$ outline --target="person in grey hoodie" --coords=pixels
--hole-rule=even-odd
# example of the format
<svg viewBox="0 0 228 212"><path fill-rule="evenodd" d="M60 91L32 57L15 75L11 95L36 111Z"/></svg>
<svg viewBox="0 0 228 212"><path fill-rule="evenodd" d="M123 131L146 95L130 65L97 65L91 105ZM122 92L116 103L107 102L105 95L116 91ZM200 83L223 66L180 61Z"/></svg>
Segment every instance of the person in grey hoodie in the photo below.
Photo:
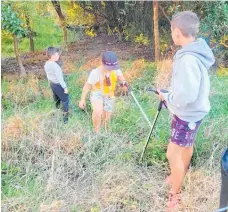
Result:
<svg viewBox="0 0 228 212"><path fill-rule="evenodd" d="M69 111L68 113L69 99L68 90L65 82L63 78L63 75L60 63L59 62L60 55L59 53L59 49L54 47L48 47L47 52L46 52L49 59L45 64L44 68L48 79L49 80L51 89L52 89L53 95L55 102L56 108L60 108L60 105L61 101L63 105L64 117L63 119L65 124L68 122L68 117Z"/></svg>
<svg viewBox="0 0 228 212"><path fill-rule="evenodd" d="M165 93L158 89L159 95L160 98L165 101L169 110L173 115L171 127L171 136L167 151L167 156L172 174L166 178L166 183L170 184L171 188L167 205L168 209L172 209L180 206L181 200L181 189L183 180L191 160L193 153L193 146L198 129L203 119L208 113L210 110L209 94L210 88L210 83L208 73L208 69L213 65L215 60L212 51L204 40L200 38L196 40L196 36L199 29L199 20L196 14L190 11L185 11L179 13L173 17L171 24L172 38L175 44L181 46L182 48L176 52L174 57L172 75L171 85L168 93Z"/></svg>

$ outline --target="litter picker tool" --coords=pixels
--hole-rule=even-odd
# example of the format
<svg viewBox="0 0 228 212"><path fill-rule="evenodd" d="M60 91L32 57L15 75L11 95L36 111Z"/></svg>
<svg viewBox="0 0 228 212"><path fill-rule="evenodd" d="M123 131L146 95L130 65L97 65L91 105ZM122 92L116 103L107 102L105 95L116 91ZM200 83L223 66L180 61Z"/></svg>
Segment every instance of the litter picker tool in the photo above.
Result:
<svg viewBox="0 0 228 212"><path fill-rule="evenodd" d="M134 94L132 89L130 85L128 84L126 85L128 89L129 94L130 93L134 100L136 104L140 110L148 124L149 124L150 127L152 127L151 123L148 118L141 106L138 101Z"/></svg>
<svg viewBox="0 0 228 212"><path fill-rule="evenodd" d="M141 163L145 152L149 142L151 136L157 121L159 115L162 108L163 103L166 108L167 108L167 107L164 101L162 100L161 100L158 106L157 112L151 127L149 134L147 138L147 140L144 147L143 151L141 155L140 160L139 162ZM152 88L148 88L147 91L151 91L158 95L159 94L156 90ZM164 90L160 90L164 93L166 93L169 91Z"/></svg>

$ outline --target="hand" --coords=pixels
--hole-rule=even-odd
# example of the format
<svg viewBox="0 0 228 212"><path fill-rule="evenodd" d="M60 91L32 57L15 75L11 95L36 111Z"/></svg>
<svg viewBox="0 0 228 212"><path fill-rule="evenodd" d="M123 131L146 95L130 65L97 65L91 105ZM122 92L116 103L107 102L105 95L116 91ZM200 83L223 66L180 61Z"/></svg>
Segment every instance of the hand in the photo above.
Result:
<svg viewBox="0 0 228 212"><path fill-rule="evenodd" d="M123 86L122 90L125 96L126 94L127 96L128 91L128 87L127 86Z"/></svg>
<svg viewBox="0 0 228 212"><path fill-rule="evenodd" d="M86 104L85 100L80 100L79 105L80 108L84 110L86 106Z"/></svg>
<svg viewBox="0 0 228 212"><path fill-rule="evenodd" d="M68 94L68 89L66 87L64 90L65 95L66 94Z"/></svg>
<svg viewBox="0 0 228 212"><path fill-rule="evenodd" d="M127 95L128 91L129 93L128 85L126 81L122 81L120 84L120 85L122 88L122 93L123 95Z"/></svg>
<svg viewBox="0 0 228 212"><path fill-rule="evenodd" d="M160 94L158 95L161 100L164 101L165 101L165 100L162 93L159 88L157 88L157 92Z"/></svg>

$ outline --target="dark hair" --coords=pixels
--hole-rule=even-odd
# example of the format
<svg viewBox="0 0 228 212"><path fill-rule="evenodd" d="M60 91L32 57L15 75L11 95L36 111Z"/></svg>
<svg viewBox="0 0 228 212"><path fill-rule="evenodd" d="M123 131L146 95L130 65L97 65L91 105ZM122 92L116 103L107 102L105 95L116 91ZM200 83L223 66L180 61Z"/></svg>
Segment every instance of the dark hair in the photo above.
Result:
<svg viewBox="0 0 228 212"><path fill-rule="evenodd" d="M59 49L55 47L48 47L46 51L46 53L49 58L54 54L57 52L59 52Z"/></svg>
<svg viewBox="0 0 228 212"><path fill-rule="evenodd" d="M172 27L175 28L175 27L179 28L184 36L187 37L191 36L195 37L197 34L199 30L199 24L200 26L199 19L197 16L197 14L190 11L183 11L173 16L171 23Z"/></svg>

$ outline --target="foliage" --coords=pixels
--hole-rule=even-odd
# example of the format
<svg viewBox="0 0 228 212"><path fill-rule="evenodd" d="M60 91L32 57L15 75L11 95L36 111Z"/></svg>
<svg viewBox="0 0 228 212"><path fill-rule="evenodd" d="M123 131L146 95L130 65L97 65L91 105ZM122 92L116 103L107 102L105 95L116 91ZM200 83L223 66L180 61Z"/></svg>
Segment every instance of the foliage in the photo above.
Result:
<svg viewBox="0 0 228 212"><path fill-rule="evenodd" d="M2 6L1 20L2 25L2 29L8 32L17 36L18 37L25 37L27 31L24 29L22 20L18 17L18 15L12 8L10 4L3 3Z"/></svg>
<svg viewBox="0 0 228 212"><path fill-rule="evenodd" d="M214 47L214 51L217 57L217 60L218 66L224 67L228 68L228 55L227 51L228 45L228 6L227 2L223 1L217 1L219 2L207 3L205 4L204 17L202 18L201 25L201 29L202 33L206 34L209 39L209 41Z"/></svg>
<svg viewBox="0 0 228 212"><path fill-rule="evenodd" d="M228 4L224 1L218 1L216 2L205 2L204 8L201 20L201 29L202 33L206 33L216 40L216 42L219 42L224 35L227 35L228 31Z"/></svg>
<svg viewBox="0 0 228 212"><path fill-rule="evenodd" d="M86 29L85 34L91 37L96 37L97 35L95 31L93 30L95 29Z"/></svg>
<svg viewBox="0 0 228 212"><path fill-rule="evenodd" d="M143 33L140 33L140 35L135 37L135 42L141 44L142 44L146 46L149 44L149 40L148 37L144 36Z"/></svg>
<svg viewBox="0 0 228 212"><path fill-rule="evenodd" d="M61 2L62 7L65 12L67 24L70 25L76 26L85 25L92 26L94 23L94 15L89 13L85 13L82 7L76 2L73 3L73 6L71 5L67 2Z"/></svg>
<svg viewBox="0 0 228 212"><path fill-rule="evenodd" d="M223 67L219 68L217 72L218 76L223 76L226 77L224 76L228 77L228 68L224 68Z"/></svg>
<svg viewBox="0 0 228 212"><path fill-rule="evenodd" d="M130 1L115 2L109 1L87 1L83 2L67 1L61 1L61 6L68 26L76 28L68 31L71 42L81 38L83 31L87 35L93 37L98 34L97 30L93 26L97 26L101 31L113 36L117 35L120 40L130 41L134 43L141 43L144 45L153 45L153 18L152 2L146 1L138 1L134 2ZM159 2L159 24L161 52L165 52L169 47L171 42L170 31L170 24L168 20L177 12L185 10L191 10L195 12L200 16L201 24L200 36L210 39L211 43L215 42L220 45L227 45L227 40L224 42L224 37L227 33L227 3L223 1L215 2ZM20 14L20 20L24 19L23 14L30 14L30 19L31 27L37 34L35 41L36 49L43 49L50 44L55 45L60 43L62 35L58 19L52 5L48 1L45 5L41 2L31 2L28 4L24 2L11 2L12 8ZM12 42L12 39L7 36L3 32L3 54L11 54L12 50L10 46L4 44ZM23 40L19 46L22 51L27 51L29 44L27 40ZM224 52L224 48L220 47L216 54L220 51ZM222 53L219 57L223 57L223 61L227 60ZM76 30L79 26L79 30ZM87 30L81 30L87 28Z"/></svg>
<svg viewBox="0 0 228 212"><path fill-rule="evenodd" d="M33 7L37 10L32 9L32 15L30 16L30 20L31 28L35 31L37 35L34 39L35 43L35 49L39 51L39 50L43 50L49 46L51 45L55 46L59 46L61 42L61 38L62 36L60 27L57 25L55 16L51 14L54 14L53 7L50 3L46 3L46 7L42 2L35 2ZM2 55L7 56L13 56L14 54L13 45L13 41L12 37L9 33L4 30L2 34ZM22 39L24 40L20 40L19 47L21 52L25 52L29 51L29 40L27 39ZM23 2L15 2L18 4L14 7L19 11L23 10L22 9L20 4ZM23 12L19 13L22 14Z"/></svg>

